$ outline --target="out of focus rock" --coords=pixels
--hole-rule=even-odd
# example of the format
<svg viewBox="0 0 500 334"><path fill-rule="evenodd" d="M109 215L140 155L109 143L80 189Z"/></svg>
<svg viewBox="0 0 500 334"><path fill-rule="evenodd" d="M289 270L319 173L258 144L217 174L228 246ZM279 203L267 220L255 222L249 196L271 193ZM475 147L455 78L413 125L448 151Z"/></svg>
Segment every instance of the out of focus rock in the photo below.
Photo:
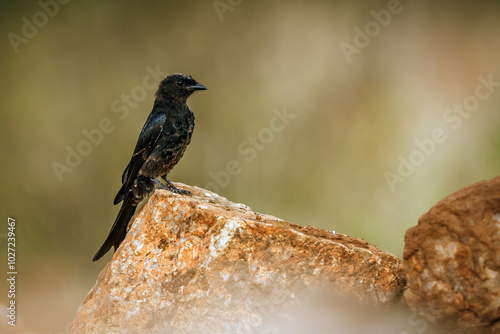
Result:
<svg viewBox="0 0 500 334"><path fill-rule="evenodd" d="M407 270L408 288L403 296L412 310L425 316L429 321L463 329L468 333L500 333L500 177L490 180L477 183L464 188L448 196L433 207L430 211L420 218L418 225L408 230L405 236L405 244L404 259Z"/></svg>
<svg viewBox="0 0 500 334"><path fill-rule="evenodd" d="M72 325L72 333L248 333L253 330L266 331L290 316L285 310L298 305L310 294L319 291L323 295L347 296L370 305L390 304L400 300L405 283L401 261L362 240L313 227L305 227L289 223L275 217L254 212L244 205L234 203L206 190L179 184L179 187L192 191L193 197L182 196L158 189L135 217L126 237L112 259L101 272L96 283L84 301Z"/></svg>

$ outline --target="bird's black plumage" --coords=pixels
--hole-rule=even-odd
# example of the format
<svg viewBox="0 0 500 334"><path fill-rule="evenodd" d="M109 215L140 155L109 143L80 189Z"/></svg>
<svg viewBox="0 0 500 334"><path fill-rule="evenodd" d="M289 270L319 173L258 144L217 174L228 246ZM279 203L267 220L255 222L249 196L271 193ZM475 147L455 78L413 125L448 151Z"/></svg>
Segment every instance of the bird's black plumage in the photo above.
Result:
<svg viewBox="0 0 500 334"><path fill-rule="evenodd" d="M181 194L191 195L189 191L176 188L166 177L168 173L177 163L184 153L186 148L190 142L194 124L194 115L186 103L187 98L196 90L203 90L208 89L197 82L190 76L178 73L167 76L162 80L156 93L153 109L141 131L131 159L122 176L122 186L114 200L115 205L123 201L121 208L108 236L104 243L94 257L93 261L98 260L108 252L112 246L117 249L126 234L127 226L138 204L153 191L155 183L165 188L156 178L161 177L166 181L167 185L166 189Z"/></svg>

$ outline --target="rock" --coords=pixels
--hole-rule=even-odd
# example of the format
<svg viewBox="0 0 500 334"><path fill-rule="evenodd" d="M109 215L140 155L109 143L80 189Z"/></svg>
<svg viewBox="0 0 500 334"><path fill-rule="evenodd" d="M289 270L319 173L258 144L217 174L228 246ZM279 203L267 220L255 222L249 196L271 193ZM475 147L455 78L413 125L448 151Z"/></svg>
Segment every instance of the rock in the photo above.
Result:
<svg viewBox="0 0 500 334"><path fill-rule="evenodd" d="M391 304L400 301L405 281L400 260L360 239L312 227L299 226L271 216L254 212L244 205L234 203L206 190L179 184L180 188L189 189L194 197L182 196L158 189L136 215L125 239L111 260L101 272L96 283L83 302L71 327L73 333L248 333L255 329L271 328L278 318L286 318L285 308L297 305L314 291L352 297L370 305Z"/></svg>
<svg viewBox="0 0 500 334"><path fill-rule="evenodd" d="M405 301L413 311L425 316L430 321L465 330L469 333L500 333L500 177L487 181L479 182L464 188L446 197L420 218L418 225L408 230L405 236L404 262L407 271L408 287L404 294Z"/></svg>

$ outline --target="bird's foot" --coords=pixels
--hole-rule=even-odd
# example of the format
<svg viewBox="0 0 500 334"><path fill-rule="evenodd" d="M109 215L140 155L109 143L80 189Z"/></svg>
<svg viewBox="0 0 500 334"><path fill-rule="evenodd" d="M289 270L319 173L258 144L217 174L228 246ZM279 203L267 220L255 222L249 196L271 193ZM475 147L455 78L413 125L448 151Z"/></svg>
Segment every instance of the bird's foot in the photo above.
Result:
<svg viewBox="0 0 500 334"><path fill-rule="evenodd" d="M192 196L192 193L188 190L176 188L174 189L168 189L171 191L175 193L183 195Z"/></svg>
<svg viewBox="0 0 500 334"><path fill-rule="evenodd" d="M161 182L156 179L153 180L161 189L168 190L174 193L182 195L192 196L192 194L190 191L178 188L164 176L161 177L166 181L166 185L162 184Z"/></svg>

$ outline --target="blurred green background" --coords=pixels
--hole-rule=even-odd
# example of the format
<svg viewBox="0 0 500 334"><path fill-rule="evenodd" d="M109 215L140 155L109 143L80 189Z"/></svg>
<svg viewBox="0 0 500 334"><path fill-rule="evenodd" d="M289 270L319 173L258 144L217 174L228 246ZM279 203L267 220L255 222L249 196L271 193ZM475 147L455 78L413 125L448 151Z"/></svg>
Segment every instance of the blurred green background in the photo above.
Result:
<svg viewBox="0 0 500 334"><path fill-rule="evenodd" d="M153 68L163 73L186 72L210 89L193 95L188 102L197 119L191 145L169 179L205 188L231 159L240 162L243 171L231 177L226 187L218 185L221 196L249 205L252 209L304 225L312 225L359 237L401 257L406 229L416 224L419 217L444 196L471 183L497 176L500 159L500 87L496 88L458 125L445 120L449 108L473 96L482 76L500 82L500 3L496 1L403 1L384 27L372 15L388 8L388 1L215 1L190 2L158 1L70 1L44 22L43 9L37 1L4 1L0 4L2 40L1 48L1 150L2 154L1 265L6 268L6 247L7 217L17 219L17 272L18 332L63 333L110 256L94 264L90 260L106 236L119 208L111 205L121 177L152 104L154 90L143 88L143 80ZM54 160L66 165L67 145L74 150L86 138L82 131L92 131L107 117L114 126L78 165L59 180L53 168ZM393 190L386 181L385 172L396 173L401 159L418 158L416 140L425 141L437 127L447 135ZM373 37L347 59L340 45L355 45L356 29L369 30ZM296 115L281 131L268 135L274 109ZM259 149L251 161L237 149L250 147L249 136L260 136ZM30 38L12 43L12 33L22 37L24 24L35 21L40 25L35 32L24 29ZM121 95L133 96L127 117L115 107L125 105ZM8 298L4 279L0 299L3 311ZM1 331L11 331L2 315ZM150 77L147 85L158 85Z"/></svg>

